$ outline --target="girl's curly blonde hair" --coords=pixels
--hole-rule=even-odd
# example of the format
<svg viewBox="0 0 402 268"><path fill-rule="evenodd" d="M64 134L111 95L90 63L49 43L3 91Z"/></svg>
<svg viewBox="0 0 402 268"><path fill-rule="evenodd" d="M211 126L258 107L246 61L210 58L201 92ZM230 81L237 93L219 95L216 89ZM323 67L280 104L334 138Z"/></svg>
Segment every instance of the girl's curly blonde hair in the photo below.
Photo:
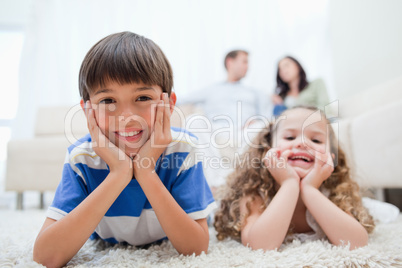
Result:
<svg viewBox="0 0 402 268"><path fill-rule="evenodd" d="M262 159L271 147L276 125L271 124L256 137L254 145L243 154L236 166L235 170L227 179L226 185L218 192L221 196L220 207L215 216L214 226L217 232L217 236L218 240L222 240L228 237L239 240L242 227L248 215L240 215L240 200L245 197L251 196L252 200L247 202L246 206L249 211L251 201L257 196L261 197L264 205L261 209L264 210L277 191L275 188L275 180L263 164ZM351 179L350 174L350 170L347 164L345 154L338 146L334 132L330 125L329 132L331 153L335 155L334 171L328 179L324 181L322 187L328 189L330 194L329 199L340 208L344 211L354 216L367 231L368 233L372 232L375 226L372 216L368 213L367 209L363 207L358 184ZM297 107L316 111L316 108L306 107ZM254 163L250 166L250 158Z"/></svg>

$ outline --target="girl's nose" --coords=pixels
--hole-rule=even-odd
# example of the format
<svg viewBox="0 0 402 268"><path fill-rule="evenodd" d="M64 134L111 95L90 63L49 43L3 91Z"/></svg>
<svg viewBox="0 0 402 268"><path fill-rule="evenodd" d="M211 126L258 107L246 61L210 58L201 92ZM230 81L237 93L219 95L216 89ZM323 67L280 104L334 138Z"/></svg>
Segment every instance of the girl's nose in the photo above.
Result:
<svg viewBox="0 0 402 268"><path fill-rule="evenodd" d="M295 144L294 147L297 148L302 148L302 149L306 148L305 140L301 137L299 137L294 140Z"/></svg>

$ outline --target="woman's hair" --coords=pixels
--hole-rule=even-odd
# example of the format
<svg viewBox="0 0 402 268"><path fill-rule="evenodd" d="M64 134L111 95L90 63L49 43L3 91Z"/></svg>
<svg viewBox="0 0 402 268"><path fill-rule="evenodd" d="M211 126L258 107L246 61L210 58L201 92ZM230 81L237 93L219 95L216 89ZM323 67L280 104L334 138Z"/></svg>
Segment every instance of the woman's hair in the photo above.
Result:
<svg viewBox="0 0 402 268"><path fill-rule="evenodd" d="M236 239L240 239L241 230L248 215L240 215L240 199L247 197L251 197L251 201L246 202L246 206L249 213L250 204L256 197L260 197L263 201L263 205L260 210L264 210L277 192L274 179L268 170L263 164L262 160L267 152L272 146L272 138L275 133L277 125L271 124L257 136L253 146L241 156L241 161L237 163L235 171L228 177L226 185L220 189L219 194L223 195L220 201L220 209L216 212L214 225L217 232L217 238L220 240L230 237ZM358 184L351 179L344 152L338 146L333 129L329 126L330 150L335 156L334 170L329 178L323 182L322 187L329 189L329 199L340 208L344 211L354 216L369 233L374 229L374 223L373 219L364 206L363 208ZM316 111L316 108L299 106L294 108L303 108ZM249 164L253 161L253 165Z"/></svg>
<svg viewBox="0 0 402 268"><path fill-rule="evenodd" d="M278 64L276 80L277 81L276 92L283 100L286 96L290 89L288 83L284 82L281 78L280 75L279 62ZM290 56L285 57L280 60L286 59L286 58L291 60L297 64L299 71L299 79L300 77L299 86L299 92L300 92L309 84L306 77L306 74L303 68L299 62L294 58Z"/></svg>
<svg viewBox="0 0 402 268"><path fill-rule="evenodd" d="M163 92L171 93L173 86L173 72L170 64L160 47L149 39L131 32L121 32L107 36L94 45L86 55L82 63L79 74L79 88L80 94L84 101L88 100L92 92L99 86L104 87L109 81L118 82L119 84L138 83L142 82L147 85L156 85L160 86Z"/></svg>

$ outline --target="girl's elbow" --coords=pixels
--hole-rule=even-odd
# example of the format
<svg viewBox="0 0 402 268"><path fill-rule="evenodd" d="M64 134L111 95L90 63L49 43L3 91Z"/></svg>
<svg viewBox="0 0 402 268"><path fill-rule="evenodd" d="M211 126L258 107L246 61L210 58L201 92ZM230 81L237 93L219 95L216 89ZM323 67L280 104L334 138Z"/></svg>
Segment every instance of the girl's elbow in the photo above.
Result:
<svg viewBox="0 0 402 268"><path fill-rule="evenodd" d="M361 234L363 235L354 239L348 240L338 240L331 243L337 246L344 246L349 245L349 249L352 250L359 249L357 248L363 247L368 245L368 239L369 241L368 235L367 233L363 234Z"/></svg>
<svg viewBox="0 0 402 268"><path fill-rule="evenodd" d="M368 245L368 239L369 241L368 234L365 234L364 236L353 244L351 244L350 249L353 250L358 248L363 247Z"/></svg>
<svg viewBox="0 0 402 268"><path fill-rule="evenodd" d="M279 248L282 244L282 242L279 242L277 243L273 241L269 242L263 241L265 242L251 241L247 241L242 239L242 244L247 247L251 248L253 250L257 250L261 249L265 251L275 250Z"/></svg>

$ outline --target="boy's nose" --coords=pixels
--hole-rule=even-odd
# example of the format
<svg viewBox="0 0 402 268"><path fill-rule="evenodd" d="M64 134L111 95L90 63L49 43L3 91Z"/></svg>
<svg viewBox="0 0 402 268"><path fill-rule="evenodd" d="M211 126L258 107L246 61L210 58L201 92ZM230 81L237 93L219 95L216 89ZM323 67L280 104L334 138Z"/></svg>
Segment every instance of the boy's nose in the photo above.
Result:
<svg viewBox="0 0 402 268"><path fill-rule="evenodd" d="M121 115L119 116L125 117L129 117L136 114L135 109L134 111L133 107L125 106L127 107L122 107L122 108L119 114Z"/></svg>

